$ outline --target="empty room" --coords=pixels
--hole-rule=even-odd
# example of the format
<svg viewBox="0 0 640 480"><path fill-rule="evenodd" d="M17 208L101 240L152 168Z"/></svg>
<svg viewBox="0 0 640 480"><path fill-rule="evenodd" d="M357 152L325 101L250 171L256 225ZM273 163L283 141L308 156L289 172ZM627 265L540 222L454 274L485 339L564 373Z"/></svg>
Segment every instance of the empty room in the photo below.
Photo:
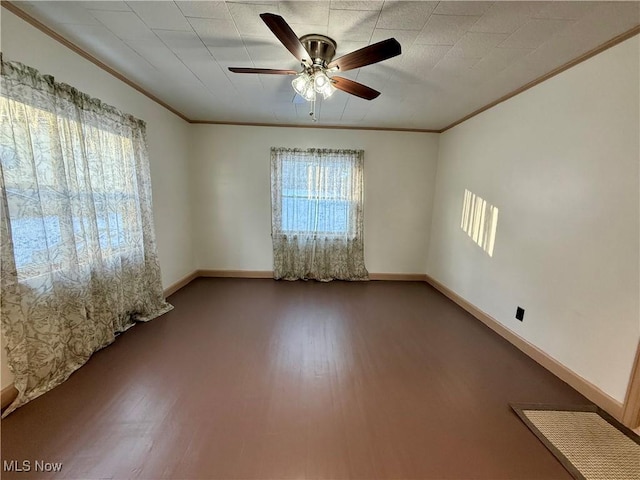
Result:
<svg viewBox="0 0 640 480"><path fill-rule="evenodd" d="M0 158L1 477L8 479L512 479L640 479L640 2L524 1L1 1Z"/></svg>

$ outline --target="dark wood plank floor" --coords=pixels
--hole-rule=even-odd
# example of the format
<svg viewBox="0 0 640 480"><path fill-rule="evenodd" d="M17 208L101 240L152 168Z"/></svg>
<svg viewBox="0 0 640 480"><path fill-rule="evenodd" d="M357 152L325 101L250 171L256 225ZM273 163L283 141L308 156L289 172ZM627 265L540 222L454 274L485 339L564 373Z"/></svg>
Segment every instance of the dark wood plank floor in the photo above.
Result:
<svg viewBox="0 0 640 480"><path fill-rule="evenodd" d="M170 298L176 309L150 323L137 325L95 356L65 383L2 420L2 460L30 460L31 473L4 473L2 478L149 479L173 478L206 479L236 478L259 479L571 479L567 472L512 412L507 402L584 404L588 401L426 284L393 282L344 283L286 282L234 279L198 279ZM59 474L34 472L34 461L63 462L63 471Z"/></svg>

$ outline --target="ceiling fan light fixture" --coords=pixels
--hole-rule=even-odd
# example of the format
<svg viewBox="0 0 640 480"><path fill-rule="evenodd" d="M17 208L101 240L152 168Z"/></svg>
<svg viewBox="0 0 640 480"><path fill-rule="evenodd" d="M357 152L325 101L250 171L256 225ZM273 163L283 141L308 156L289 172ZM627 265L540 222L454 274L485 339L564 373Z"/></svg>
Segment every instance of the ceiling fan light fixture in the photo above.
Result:
<svg viewBox="0 0 640 480"><path fill-rule="evenodd" d="M313 87L316 93L321 94L324 100L328 98L335 92L335 88L332 84L331 79L322 71L316 71L313 75Z"/></svg>
<svg viewBox="0 0 640 480"><path fill-rule="evenodd" d="M306 72L302 72L291 82L294 89L298 94L308 101L314 101L316 97L316 93L314 89L314 83L312 77Z"/></svg>

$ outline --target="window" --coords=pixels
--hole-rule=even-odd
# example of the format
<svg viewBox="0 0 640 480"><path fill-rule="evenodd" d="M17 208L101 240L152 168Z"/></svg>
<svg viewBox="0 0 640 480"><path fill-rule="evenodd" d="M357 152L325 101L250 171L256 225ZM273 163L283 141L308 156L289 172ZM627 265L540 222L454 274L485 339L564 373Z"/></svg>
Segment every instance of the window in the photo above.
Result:
<svg viewBox="0 0 640 480"><path fill-rule="evenodd" d="M280 155L272 173L273 188L280 193L274 197L274 209L278 214L274 216L274 232L283 234L308 233L331 235L349 235L355 232L354 218L361 193L361 188L356 188L357 179L359 175L353 155L321 150L301 151L292 150Z"/></svg>
<svg viewBox="0 0 640 480"><path fill-rule="evenodd" d="M465 189L462 212L461 227L475 243L491 256L493 255L498 218L498 208L488 203L483 199L470 191Z"/></svg>
<svg viewBox="0 0 640 480"><path fill-rule="evenodd" d="M364 264L363 211L363 177L364 152L360 150L297 149L271 148L272 236L274 264L274 278L291 280L300 279L313 279L327 281L335 279L350 280L361 280L369 278Z"/></svg>
<svg viewBox="0 0 640 480"><path fill-rule="evenodd" d="M14 121L13 126L30 139L26 149L17 147L16 143L4 143L0 146L14 254L19 279L33 277L51 270L63 269L71 263L84 263L97 255L105 259L126 249L131 236L141 232L136 195L134 150L131 139L93 125L80 125L77 121L59 117L52 112L0 96L0 120L8 122L11 117L19 116L22 120L19 126ZM54 152L58 154L53 161Z"/></svg>
<svg viewBox="0 0 640 480"><path fill-rule="evenodd" d="M351 175L351 169L348 162L335 162L322 167L313 160L285 160L282 166L283 170L282 205L282 219L281 230L285 232L295 232L314 231L326 233L344 234L348 232L350 201L346 194L345 186L349 183ZM332 182L327 182L327 178L334 178Z"/></svg>

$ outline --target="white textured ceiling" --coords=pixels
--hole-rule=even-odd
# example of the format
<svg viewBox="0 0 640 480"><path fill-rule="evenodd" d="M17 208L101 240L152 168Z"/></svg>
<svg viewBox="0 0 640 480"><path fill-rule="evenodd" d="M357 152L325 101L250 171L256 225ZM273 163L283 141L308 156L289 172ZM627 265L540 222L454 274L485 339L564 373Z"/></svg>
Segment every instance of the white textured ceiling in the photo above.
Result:
<svg viewBox="0 0 640 480"><path fill-rule="evenodd" d="M640 2L553 1L542 2L424 1L250 1L47 1L13 2L21 9L193 120L309 125L308 104L295 102L289 76L235 74L228 71L228 66L292 69L299 70L299 65L259 18L259 13L270 12L283 16L299 37L312 32L331 36L337 43L337 56L393 36L401 43L403 54L396 58L341 74L383 92L379 98L369 102L339 91L326 101L318 102L319 124L349 126L438 130L640 24Z"/></svg>

